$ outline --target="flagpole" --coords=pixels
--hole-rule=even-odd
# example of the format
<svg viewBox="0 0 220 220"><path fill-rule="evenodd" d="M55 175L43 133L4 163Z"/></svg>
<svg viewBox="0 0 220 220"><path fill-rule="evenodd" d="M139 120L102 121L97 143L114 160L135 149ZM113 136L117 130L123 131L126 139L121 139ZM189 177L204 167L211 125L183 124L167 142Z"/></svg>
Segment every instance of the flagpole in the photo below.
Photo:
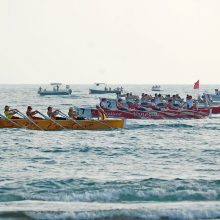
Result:
<svg viewBox="0 0 220 220"><path fill-rule="evenodd" d="M199 80L198 80L194 83L194 87L193 87L195 91L196 88L197 92L197 98L198 100L200 91L199 88L200 90Z"/></svg>

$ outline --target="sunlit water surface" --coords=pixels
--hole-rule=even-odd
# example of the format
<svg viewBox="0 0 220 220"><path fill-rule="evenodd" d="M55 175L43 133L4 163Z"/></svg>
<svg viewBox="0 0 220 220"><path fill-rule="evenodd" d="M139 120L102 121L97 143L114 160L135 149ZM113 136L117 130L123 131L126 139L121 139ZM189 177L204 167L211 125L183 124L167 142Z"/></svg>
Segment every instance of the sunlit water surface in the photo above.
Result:
<svg viewBox="0 0 220 220"><path fill-rule="evenodd" d="M215 117L196 120L127 120L126 128L110 131L36 131L21 129L0 129L0 219L7 219L220 219L220 116ZM40 97L37 93L38 85L0 85L0 108L2 114L5 103L24 112L28 104L46 114L46 108L50 105L66 112L69 106L94 106L98 101L99 95L88 95L89 85L71 85L73 92L72 96L56 97ZM177 85L164 85L164 94L173 93L184 96L188 93L195 94L190 86ZM125 90L138 94L150 92L151 85L126 85ZM210 92L219 87L214 86L203 86ZM109 98L115 95L108 95Z"/></svg>

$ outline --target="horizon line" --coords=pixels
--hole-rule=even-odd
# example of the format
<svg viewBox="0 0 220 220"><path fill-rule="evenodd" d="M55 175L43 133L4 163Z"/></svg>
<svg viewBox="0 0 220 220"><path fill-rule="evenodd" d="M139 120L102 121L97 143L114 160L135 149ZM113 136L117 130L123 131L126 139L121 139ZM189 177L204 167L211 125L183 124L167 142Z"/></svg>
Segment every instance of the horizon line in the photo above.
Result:
<svg viewBox="0 0 220 220"><path fill-rule="evenodd" d="M194 85L194 83L106 83L104 84L111 85ZM49 83L0 83L0 85L49 85L53 82ZM64 85L93 85L96 83L64 83L60 82ZM220 83L210 83L204 84L200 83L200 87L202 85L220 85Z"/></svg>

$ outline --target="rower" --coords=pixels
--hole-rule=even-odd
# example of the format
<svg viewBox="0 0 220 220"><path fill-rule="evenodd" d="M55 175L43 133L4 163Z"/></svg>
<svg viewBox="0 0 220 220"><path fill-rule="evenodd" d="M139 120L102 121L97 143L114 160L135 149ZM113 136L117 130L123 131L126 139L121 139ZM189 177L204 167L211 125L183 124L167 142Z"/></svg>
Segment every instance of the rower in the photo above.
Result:
<svg viewBox="0 0 220 220"><path fill-rule="evenodd" d="M124 99L119 98L117 101L117 105L116 103L118 109L121 110L127 111L128 110L127 105L123 100Z"/></svg>
<svg viewBox="0 0 220 220"><path fill-rule="evenodd" d="M102 98L100 104L100 106L104 109L108 108L107 98L106 100L106 98Z"/></svg>
<svg viewBox="0 0 220 220"><path fill-rule="evenodd" d="M70 107L68 112L68 116L71 118L75 120L77 119L77 115L75 109L72 108L74 107Z"/></svg>
<svg viewBox="0 0 220 220"><path fill-rule="evenodd" d="M107 116L103 109L98 105L96 105L96 109L98 110L98 119L101 120L99 119L104 120L108 117Z"/></svg>
<svg viewBox="0 0 220 220"><path fill-rule="evenodd" d="M15 109L10 109L10 107L6 105L4 109L4 113L7 118L12 119L21 119L18 117L14 115L17 114L18 111Z"/></svg>
<svg viewBox="0 0 220 220"><path fill-rule="evenodd" d="M188 109L192 109L193 107L193 101L192 96L187 95L186 100L187 107Z"/></svg>
<svg viewBox="0 0 220 220"><path fill-rule="evenodd" d="M43 118L39 117L34 116L40 112L36 111L38 110L32 111L32 107L30 106L29 106L27 108L26 114L30 119L37 120L43 120Z"/></svg>
<svg viewBox="0 0 220 220"><path fill-rule="evenodd" d="M51 119L56 120L66 120L66 118L57 116L58 114L59 116L59 110L57 110L53 111L53 109L50 105L48 108L47 114Z"/></svg>
<svg viewBox="0 0 220 220"><path fill-rule="evenodd" d="M172 102L173 106L178 107L180 107L180 102L177 96L175 95L171 96L173 97L172 100Z"/></svg>
<svg viewBox="0 0 220 220"><path fill-rule="evenodd" d="M70 107L68 112L68 116L73 119L76 120L85 120L85 118L77 115L77 113L75 109L76 108Z"/></svg>
<svg viewBox="0 0 220 220"><path fill-rule="evenodd" d="M155 104L157 105L161 102L160 97L160 93L159 96L156 92L154 99Z"/></svg>

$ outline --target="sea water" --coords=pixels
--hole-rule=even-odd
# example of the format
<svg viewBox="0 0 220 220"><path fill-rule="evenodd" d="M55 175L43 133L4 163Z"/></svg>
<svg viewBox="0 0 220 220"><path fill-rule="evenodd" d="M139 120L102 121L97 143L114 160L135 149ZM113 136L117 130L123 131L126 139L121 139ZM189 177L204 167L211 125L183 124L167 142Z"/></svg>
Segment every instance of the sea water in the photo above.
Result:
<svg viewBox="0 0 220 220"><path fill-rule="evenodd" d="M97 131L37 131L22 129L0 129L0 219L122 219L220 219L220 118L217 114L210 118L198 119L156 120L127 120L125 129ZM4 106L7 105L25 112L28 105L32 105L33 110L39 110L45 113L49 105L66 113L70 106L93 107L99 102L98 97L116 97L112 95L89 95L89 85L70 85L74 93L70 96L39 96L37 92L39 85L0 85L0 112L3 113ZM196 94L190 85L164 85L162 94L179 94L185 97L186 94ZM124 85L125 90L134 94L151 93L150 89L152 85ZM200 91L205 90L212 92L220 86L214 85L207 85L202 87Z"/></svg>

